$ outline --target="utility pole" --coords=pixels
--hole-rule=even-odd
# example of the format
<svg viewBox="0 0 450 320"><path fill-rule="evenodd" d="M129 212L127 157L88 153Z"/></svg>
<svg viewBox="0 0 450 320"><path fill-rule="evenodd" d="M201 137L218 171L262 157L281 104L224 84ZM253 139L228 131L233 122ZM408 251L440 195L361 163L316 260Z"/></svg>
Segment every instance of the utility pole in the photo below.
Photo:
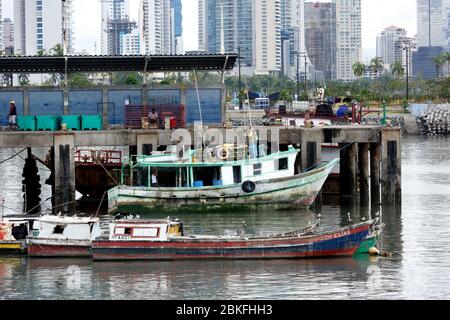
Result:
<svg viewBox="0 0 450 320"><path fill-rule="evenodd" d="M241 72L241 58L242 60L241 53L241 48L242 47L238 46L238 61L239 79L239 90L238 94L239 104L239 109L242 109L242 105L241 96L242 89Z"/></svg>
<svg viewBox="0 0 450 320"><path fill-rule="evenodd" d="M297 97L297 101L300 101L300 86L299 88L300 80L299 78L300 74L300 63L299 58L300 52L296 51L293 51L292 54L295 54L297 59L297 67L296 74L297 72L296 79L296 85Z"/></svg>
<svg viewBox="0 0 450 320"><path fill-rule="evenodd" d="M408 104L409 102L409 67L410 51L409 53L410 47L408 43L404 48L405 48L406 54L406 98Z"/></svg>

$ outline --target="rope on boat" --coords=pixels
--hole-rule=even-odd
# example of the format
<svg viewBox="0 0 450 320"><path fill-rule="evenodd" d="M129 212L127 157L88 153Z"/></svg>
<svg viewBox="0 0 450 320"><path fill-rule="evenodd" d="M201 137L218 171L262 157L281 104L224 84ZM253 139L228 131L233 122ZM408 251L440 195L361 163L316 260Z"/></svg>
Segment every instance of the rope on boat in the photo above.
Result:
<svg viewBox="0 0 450 320"><path fill-rule="evenodd" d="M95 153L96 152L91 152L92 155L97 162L97 163L101 165L101 166L113 181L116 185L117 187L119 184L116 180L109 172L104 166L98 159Z"/></svg>

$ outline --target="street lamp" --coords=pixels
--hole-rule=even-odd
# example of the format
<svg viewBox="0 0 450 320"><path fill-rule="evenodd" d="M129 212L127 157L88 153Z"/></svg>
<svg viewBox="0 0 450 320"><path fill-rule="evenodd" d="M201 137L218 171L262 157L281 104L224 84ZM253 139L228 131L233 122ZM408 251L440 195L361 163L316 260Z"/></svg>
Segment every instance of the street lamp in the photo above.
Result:
<svg viewBox="0 0 450 320"><path fill-rule="evenodd" d="M308 95L307 78L307 52L305 51L303 51L299 53L301 57L303 57L305 59L304 70L304 75L305 95L306 99L308 99Z"/></svg>
<svg viewBox="0 0 450 320"><path fill-rule="evenodd" d="M241 59L242 61L243 57L241 57L241 48L239 45L238 50L238 61L239 79L239 90L238 94L239 102L239 109L243 108L242 107L241 94L242 89L241 72Z"/></svg>
<svg viewBox="0 0 450 320"><path fill-rule="evenodd" d="M403 52L404 50L406 54L406 100L408 104L409 102L409 70L410 56L410 52L411 44L409 43L405 43L402 48Z"/></svg>

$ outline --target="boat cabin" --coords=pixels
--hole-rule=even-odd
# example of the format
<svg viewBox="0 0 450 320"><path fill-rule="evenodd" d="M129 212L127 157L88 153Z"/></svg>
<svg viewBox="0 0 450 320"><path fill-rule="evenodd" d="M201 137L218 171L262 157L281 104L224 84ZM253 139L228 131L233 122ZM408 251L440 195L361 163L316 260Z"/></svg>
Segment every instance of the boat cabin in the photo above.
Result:
<svg viewBox="0 0 450 320"><path fill-rule="evenodd" d="M254 182L280 178L291 177L295 175L295 163L299 150L290 145L288 150L267 155L262 152L256 152L255 148L248 150L248 155L240 157L238 152L234 153L230 146L225 145L204 151L200 161L197 153L193 151L183 158L173 157L169 160L167 155L137 156L136 164L132 166L132 171L137 171L135 185L143 187L166 188L194 188L227 186L240 184L249 180ZM125 182L122 169L122 185Z"/></svg>
<svg viewBox="0 0 450 320"><path fill-rule="evenodd" d="M33 234L36 223L34 222L39 218L27 217L17 217L12 216L6 217L0 221L0 241L8 241L25 240L28 236Z"/></svg>
<svg viewBox="0 0 450 320"><path fill-rule="evenodd" d="M35 227L37 230L33 237L39 239L47 239L64 240L68 239L73 240L92 240L99 236L101 232L98 218L84 217L75 217L55 216L45 215L35 222Z"/></svg>
<svg viewBox="0 0 450 320"><path fill-rule="evenodd" d="M183 224L178 220L139 220L125 219L123 220L116 220L110 223L110 240L119 241L168 241L170 236L183 236Z"/></svg>

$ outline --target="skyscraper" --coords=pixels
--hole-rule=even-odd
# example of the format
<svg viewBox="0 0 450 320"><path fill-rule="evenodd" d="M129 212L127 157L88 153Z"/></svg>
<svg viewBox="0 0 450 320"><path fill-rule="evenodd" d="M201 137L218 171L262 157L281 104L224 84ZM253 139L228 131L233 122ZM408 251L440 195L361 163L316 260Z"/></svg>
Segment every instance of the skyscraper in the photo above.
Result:
<svg viewBox="0 0 450 320"><path fill-rule="evenodd" d="M444 44L444 14L443 5L448 1L444 0L417 0L417 24L418 34L417 38L418 42L418 47L443 46Z"/></svg>
<svg viewBox="0 0 450 320"><path fill-rule="evenodd" d="M336 57L337 79L339 80L350 81L356 78L353 72L353 65L362 60L362 41L361 0L333 0L333 2L336 6Z"/></svg>
<svg viewBox="0 0 450 320"><path fill-rule="evenodd" d="M407 33L405 29L394 26L390 26L383 31L381 33L377 38L377 57L379 57L383 60L385 68L388 69L396 60L396 41L401 38L405 39L407 37Z"/></svg>
<svg viewBox="0 0 450 320"><path fill-rule="evenodd" d="M14 0L14 29L15 37L14 41L15 53L23 55L36 55L39 50L46 50L48 51L56 45L60 44L67 49L67 53L72 53L74 48L73 43L73 39L72 0L67 0L63 1L59 0L38 0L34 1L26 0Z"/></svg>
<svg viewBox="0 0 450 320"><path fill-rule="evenodd" d="M180 0L172 0L173 15L174 23L173 21L174 27L173 44L172 53L177 54L181 54L184 52L183 47L183 29L182 24L183 20L182 11L182 1Z"/></svg>
<svg viewBox="0 0 450 320"><path fill-rule="evenodd" d="M111 38L111 36L109 33L112 27L111 21L112 22L116 21L117 25L118 24L129 21L129 0L101 0L101 14L102 18L101 25L101 52L103 55L114 54L110 49L111 43L114 43ZM118 36L120 39L120 32Z"/></svg>
<svg viewBox="0 0 450 320"><path fill-rule="evenodd" d="M175 25L174 24L174 16L172 4L172 0L141 0L139 11L139 27L141 39L141 53L146 54L173 54L175 49L174 40Z"/></svg>
<svg viewBox="0 0 450 320"><path fill-rule="evenodd" d="M3 40L4 42L3 37L3 25L4 24L0 23L0 50L2 50L4 49ZM0 0L0 22L4 21L3 20L2 11L2 0Z"/></svg>
<svg viewBox="0 0 450 320"><path fill-rule="evenodd" d="M3 21L2 25L3 31L3 40L2 45L3 43L3 49L7 55L12 55L14 52L14 25L11 19L6 17Z"/></svg>
<svg viewBox="0 0 450 320"><path fill-rule="evenodd" d="M334 3L321 3L317 2L313 3L305 3L305 37L306 49L307 51L312 63L317 71L322 71L326 80L334 80L336 77L336 33L335 29L336 21L336 12Z"/></svg>
<svg viewBox="0 0 450 320"><path fill-rule="evenodd" d="M267 74L280 71L281 67L281 15L280 0L199 0L199 49L212 53L240 52L243 58L241 66L253 68L256 73Z"/></svg>
<svg viewBox="0 0 450 320"><path fill-rule="evenodd" d="M283 61L283 68L288 70L287 76L295 78L297 71L304 72L304 63L300 63L300 66L297 66L298 59L297 58L297 54L304 53L306 52L305 39L305 4L304 0L280 0L281 10L281 28L284 35L289 35L289 61Z"/></svg>

